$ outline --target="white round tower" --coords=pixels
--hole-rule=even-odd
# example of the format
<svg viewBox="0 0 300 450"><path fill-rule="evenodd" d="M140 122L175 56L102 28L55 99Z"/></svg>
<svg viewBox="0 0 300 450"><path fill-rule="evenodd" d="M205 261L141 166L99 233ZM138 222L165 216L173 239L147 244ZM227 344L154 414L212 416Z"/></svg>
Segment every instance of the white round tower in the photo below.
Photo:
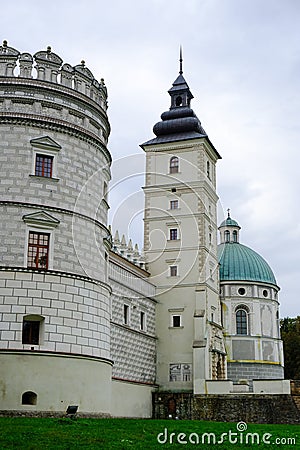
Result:
<svg viewBox="0 0 300 450"><path fill-rule="evenodd" d="M20 52L4 43L0 48L0 115L1 179L0 224L1 236L0 269L0 347L1 381L0 402L2 410L65 411L68 405L76 404L82 412L108 413L110 406L111 361L110 356L110 289L107 283L106 256L108 204L105 197L110 175L111 158L106 146L110 130L107 114L107 91L103 80L98 82L83 61L74 67L66 63L48 48L33 55Z"/></svg>

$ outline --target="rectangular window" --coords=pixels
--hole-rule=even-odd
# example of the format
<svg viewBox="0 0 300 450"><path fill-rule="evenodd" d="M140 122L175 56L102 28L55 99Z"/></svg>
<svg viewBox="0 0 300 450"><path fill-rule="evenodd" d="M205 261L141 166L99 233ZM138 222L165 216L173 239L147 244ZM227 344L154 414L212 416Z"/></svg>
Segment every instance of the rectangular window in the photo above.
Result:
<svg viewBox="0 0 300 450"><path fill-rule="evenodd" d="M52 177L53 161L53 156L44 155L40 154L36 154L35 169L35 174L36 176L47 177Z"/></svg>
<svg viewBox="0 0 300 450"><path fill-rule="evenodd" d="M27 344L38 345L39 343L40 325L40 321L24 320L23 319L22 340L22 344Z"/></svg>
<svg viewBox="0 0 300 450"><path fill-rule="evenodd" d="M170 173L178 173L179 169L179 161L178 157L173 156L170 160Z"/></svg>
<svg viewBox="0 0 300 450"><path fill-rule="evenodd" d="M177 266L170 266L170 276L177 276L178 272L177 274Z"/></svg>
<svg viewBox="0 0 300 450"><path fill-rule="evenodd" d="M29 231L29 235L28 244L28 249L27 266L30 268L35 268L46 269L48 268L49 250L50 234L46 233L41 233Z"/></svg>
<svg viewBox="0 0 300 450"><path fill-rule="evenodd" d="M178 238L178 230L176 229L170 229L170 240L177 240Z"/></svg>
<svg viewBox="0 0 300 450"><path fill-rule="evenodd" d="M178 201L179 200L171 200L170 203L170 208L171 210L178 209L179 204Z"/></svg>
<svg viewBox="0 0 300 450"><path fill-rule="evenodd" d="M106 182L104 182L103 185L103 197L106 202L108 198L108 186Z"/></svg>
<svg viewBox="0 0 300 450"><path fill-rule="evenodd" d="M146 328L146 317L145 312L141 311L140 314L140 329L144 331Z"/></svg>
<svg viewBox="0 0 300 450"><path fill-rule="evenodd" d="M172 327L181 327L181 316L179 315L173 315L172 318Z"/></svg>
<svg viewBox="0 0 300 450"><path fill-rule="evenodd" d="M124 304L123 314L124 324L127 325L129 324L129 306L126 304Z"/></svg>

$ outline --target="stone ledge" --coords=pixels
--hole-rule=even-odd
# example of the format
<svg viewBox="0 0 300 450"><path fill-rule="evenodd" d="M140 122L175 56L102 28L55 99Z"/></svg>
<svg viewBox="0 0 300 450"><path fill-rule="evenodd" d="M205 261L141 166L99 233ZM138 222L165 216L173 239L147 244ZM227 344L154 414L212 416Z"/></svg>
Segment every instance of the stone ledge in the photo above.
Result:
<svg viewBox="0 0 300 450"><path fill-rule="evenodd" d="M25 410L21 411L17 410L0 410L0 417L18 417L53 418L63 418L67 417L66 412L60 411L62 412L44 411L31 411ZM107 413L89 413L79 412L76 414L76 418L109 418L112 416Z"/></svg>

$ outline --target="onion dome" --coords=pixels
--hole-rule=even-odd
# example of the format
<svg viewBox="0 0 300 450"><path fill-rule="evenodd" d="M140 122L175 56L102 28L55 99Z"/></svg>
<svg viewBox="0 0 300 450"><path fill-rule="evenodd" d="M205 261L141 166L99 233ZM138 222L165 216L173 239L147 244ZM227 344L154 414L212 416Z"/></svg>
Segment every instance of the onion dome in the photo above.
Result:
<svg viewBox="0 0 300 450"><path fill-rule="evenodd" d="M141 145L143 147L148 145L180 141L190 139L204 138L207 139L215 152L218 159L221 158L217 151L210 141L207 134L201 124L199 119L191 108L190 105L193 96L187 83L183 76L182 67L182 55L180 50L180 68L178 76L172 85L168 92L171 98L171 105L169 111L164 112L161 116L161 121L155 124L153 128L153 132L157 136Z"/></svg>

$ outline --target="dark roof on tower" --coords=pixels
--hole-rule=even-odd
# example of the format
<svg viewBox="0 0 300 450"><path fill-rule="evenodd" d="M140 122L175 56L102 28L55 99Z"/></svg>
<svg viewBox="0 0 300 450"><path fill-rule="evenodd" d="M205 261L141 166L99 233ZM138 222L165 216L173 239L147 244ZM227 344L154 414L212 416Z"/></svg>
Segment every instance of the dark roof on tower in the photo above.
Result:
<svg viewBox="0 0 300 450"><path fill-rule="evenodd" d="M161 115L161 121L155 124L153 128L153 131L156 136L155 138L149 140L141 145L142 147L154 144L158 144L200 138L206 138L215 151L218 158L221 158L214 146L210 141L206 132L202 126L200 120L191 108L190 103L193 98L193 96L187 83L182 74L182 59L180 59L180 70L178 76L172 85L168 92L171 98L171 105L170 109Z"/></svg>

